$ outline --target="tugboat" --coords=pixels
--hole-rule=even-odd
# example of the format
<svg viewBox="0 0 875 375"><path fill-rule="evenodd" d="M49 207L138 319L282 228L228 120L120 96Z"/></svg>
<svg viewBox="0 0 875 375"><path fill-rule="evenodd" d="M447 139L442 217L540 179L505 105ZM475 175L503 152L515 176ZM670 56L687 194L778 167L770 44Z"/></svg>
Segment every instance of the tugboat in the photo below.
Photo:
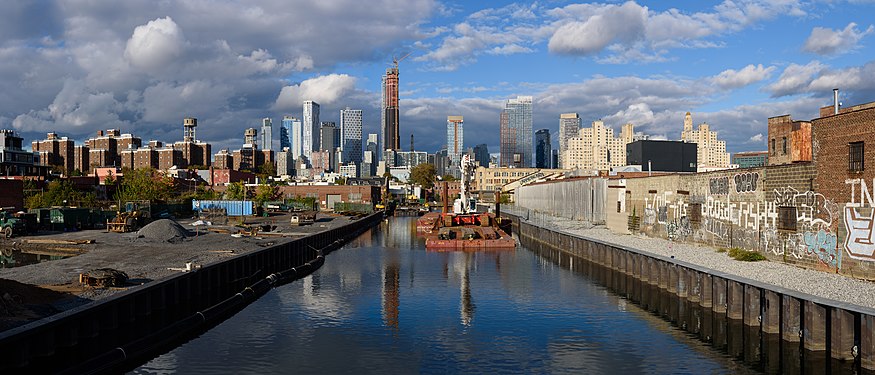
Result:
<svg viewBox="0 0 875 375"><path fill-rule="evenodd" d="M453 211L449 212L448 184L444 181L442 194L443 202L443 209L441 213L429 213L417 219L417 230L426 237L426 250L469 250L492 249L512 249L516 248L516 242L506 231L508 223L501 223L500 214L499 193L496 193L496 208L494 214L476 212L476 199L469 196L470 182L474 172L474 167L468 155L463 155L461 162L461 176L460 197L454 201Z"/></svg>

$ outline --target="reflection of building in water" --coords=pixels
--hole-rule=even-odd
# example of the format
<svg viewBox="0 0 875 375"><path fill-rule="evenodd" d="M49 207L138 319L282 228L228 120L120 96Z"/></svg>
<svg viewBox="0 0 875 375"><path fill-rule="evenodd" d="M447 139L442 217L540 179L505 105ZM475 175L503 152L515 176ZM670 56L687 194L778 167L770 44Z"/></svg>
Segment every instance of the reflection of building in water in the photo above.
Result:
<svg viewBox="0 0 875 375"><path fill-rule="evenodd" d="M399 303L400 265L395 255L390 255L391 259L386 262L383 271L382 277L383 281L382 300L382 305L384 325L398 329L399 309Z"/></svg>
<svg viewBox="0 0 875 375"><path fill-rule="evenodd" d="M465 252L464 263L461 270L460 291L460 311L461 323L466 326L470 326L473 319L475 307L471 295L469 275L470 267L470 263L473 253Z"/></svg>
<svg viewBox="0 0 875 375"><path fill-rule="evenodd" d="M390 248L403 249L411 249L415 248L416 238L416 222L415 218L390 218L388 223L383 224L385 231L386 246Z"/></svg>

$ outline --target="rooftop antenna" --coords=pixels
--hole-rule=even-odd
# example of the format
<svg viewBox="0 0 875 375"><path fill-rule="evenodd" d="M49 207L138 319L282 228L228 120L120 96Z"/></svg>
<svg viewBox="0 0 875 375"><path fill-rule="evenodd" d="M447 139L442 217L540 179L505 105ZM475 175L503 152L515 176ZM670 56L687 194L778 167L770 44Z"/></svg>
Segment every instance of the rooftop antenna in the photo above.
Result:
<svg viewBox="0 0 875 375"><path fill-rule="evenodd" d="M410 151L413 152L414 150L414 137L413 133L411 133L410 140Z"/></svg>

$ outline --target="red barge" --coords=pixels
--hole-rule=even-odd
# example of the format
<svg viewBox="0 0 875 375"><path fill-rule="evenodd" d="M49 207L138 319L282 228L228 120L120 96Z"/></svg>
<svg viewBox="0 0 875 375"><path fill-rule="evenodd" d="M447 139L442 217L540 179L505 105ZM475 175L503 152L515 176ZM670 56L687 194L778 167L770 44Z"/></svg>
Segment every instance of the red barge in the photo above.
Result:
<svg viewBox="0 0 875 375"><path fill-rule="evenodd" d="M516 249L516 240L508 233L510 229L509 222L501 220L499 203L500 193L496 192L495 214L474 212L475 200L466 198L469 176L468 170L474 171L466 154L462 159L462 167L463 175L460 196L454 203L453 212L449 212L447 183L443 183L443 209L441 213L428 213L417 220L417 231L426 237L426 249L440 251L465 250L487 250Z"/></svg>

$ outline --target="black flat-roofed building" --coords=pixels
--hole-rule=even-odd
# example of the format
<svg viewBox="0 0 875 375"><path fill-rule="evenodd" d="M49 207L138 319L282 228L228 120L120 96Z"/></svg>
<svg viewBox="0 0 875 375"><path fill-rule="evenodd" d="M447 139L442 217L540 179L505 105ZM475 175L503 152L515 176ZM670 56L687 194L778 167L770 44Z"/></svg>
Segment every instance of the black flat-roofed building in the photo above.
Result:
<svg viewBox="0 0 875 375"><path fill-rule="evenodd" d="M694 143L689 143L681 141L653 140L639 140L626 145L627 159L626 161L628 165L640 165L642 171L667 172L686 172L695 173L697 170L697 145Z"/></svg>

